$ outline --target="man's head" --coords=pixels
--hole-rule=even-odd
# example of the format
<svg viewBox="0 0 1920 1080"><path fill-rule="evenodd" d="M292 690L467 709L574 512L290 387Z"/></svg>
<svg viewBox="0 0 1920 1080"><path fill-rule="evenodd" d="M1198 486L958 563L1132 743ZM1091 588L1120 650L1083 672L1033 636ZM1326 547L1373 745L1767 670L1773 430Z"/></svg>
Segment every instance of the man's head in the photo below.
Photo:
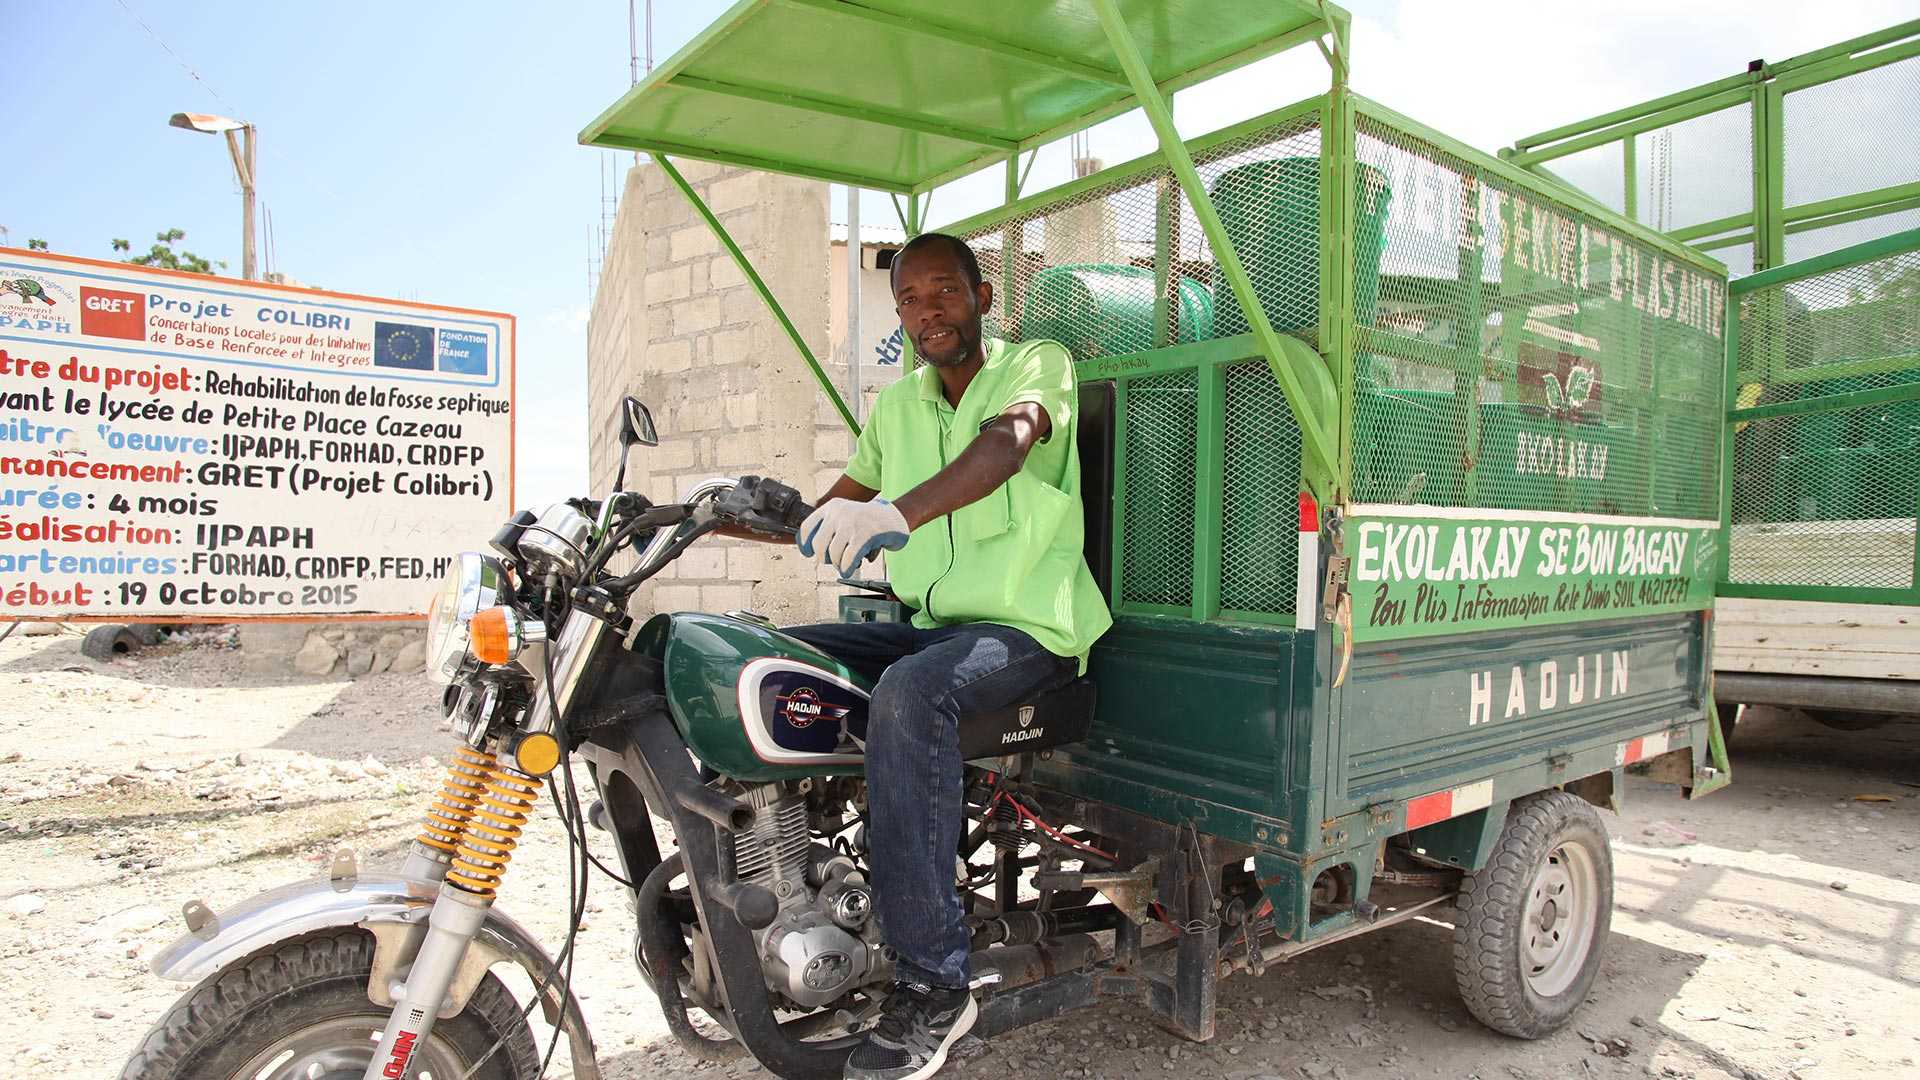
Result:
<svg viewBox="0 0 1920 1080"><path fill-rule="evenodd" d="M957 366L980 355L982 337L981 318L992 306L992 286L983 280L976 257L963 241L945 233L927 233L917 236L895 254L891 271L892 290L904 333L911 339L917 356L934 367Z"/></svg>

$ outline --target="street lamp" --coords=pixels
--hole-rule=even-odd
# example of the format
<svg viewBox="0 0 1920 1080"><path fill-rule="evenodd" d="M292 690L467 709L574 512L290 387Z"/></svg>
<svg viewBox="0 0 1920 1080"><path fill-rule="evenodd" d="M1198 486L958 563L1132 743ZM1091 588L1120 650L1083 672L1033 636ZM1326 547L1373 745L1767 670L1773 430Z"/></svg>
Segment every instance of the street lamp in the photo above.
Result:
<svg viewBox="0 0 1920 1080"><path fill-rule="evenodd" d="M174 127L209 134L219 133L224 134L242 190L243 200L242 275L245 280L256 280L254 212L255 208L255 154L256 128L252 124L220 116L183 112L173 114L169 122ZM235 136L236 130L242 133L244 144Z"/></svg>

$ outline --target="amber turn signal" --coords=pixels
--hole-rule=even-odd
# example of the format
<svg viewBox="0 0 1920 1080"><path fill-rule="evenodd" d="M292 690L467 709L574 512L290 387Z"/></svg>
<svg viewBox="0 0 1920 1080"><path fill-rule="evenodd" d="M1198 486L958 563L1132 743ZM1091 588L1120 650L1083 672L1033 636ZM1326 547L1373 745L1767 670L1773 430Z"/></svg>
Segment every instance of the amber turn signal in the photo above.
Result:
<svg viewBox="0 0 1920 1080"><path fill-rule="evenodd" d="M485 664L496 665L508 663L514 658L516 650L510 611L504 605L478 611L469 621L469 648L473 658Z"/></svg>
<svg viewBox="0 0 1920 1080"><path fill-rule="evenodd" d="M548 774L559 764L561 753L560 745L555 737L546 733L531 733L522 738L513 750L515 764L522 773L534 777L542 777Z"/></svg>

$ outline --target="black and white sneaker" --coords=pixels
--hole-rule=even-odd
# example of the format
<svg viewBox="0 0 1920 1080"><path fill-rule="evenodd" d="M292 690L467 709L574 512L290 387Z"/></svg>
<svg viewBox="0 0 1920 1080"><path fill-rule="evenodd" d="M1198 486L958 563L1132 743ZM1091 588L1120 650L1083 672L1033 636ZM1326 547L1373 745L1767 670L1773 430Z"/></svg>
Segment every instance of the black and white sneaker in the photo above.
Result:
<svg viewBox="0 0 1920 1080"><path fill-rule="evenodd" d="M852 1052L844 1072L844 1080L921 1080L936 1073L945 1062L949 1049L973 1027L979 1012L970 990L934 988L920 983L895 982L884 1002L878 1023Z"/></svg>

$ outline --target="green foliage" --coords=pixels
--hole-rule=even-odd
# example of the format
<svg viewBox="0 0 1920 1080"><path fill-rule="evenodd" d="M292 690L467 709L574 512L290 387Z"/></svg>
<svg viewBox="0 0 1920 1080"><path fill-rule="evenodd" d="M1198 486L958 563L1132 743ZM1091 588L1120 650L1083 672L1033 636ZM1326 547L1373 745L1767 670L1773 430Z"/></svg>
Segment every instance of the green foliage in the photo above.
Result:
<svg viewBox="0 0 1920 1080"><path fill-rule="evenodd" d="M44 239L34 238L30 238L27 242L27 250L44 251L49 250L48 244Z"/></svg>
<svg viewBox="0 0 1920 1080"><path fill-rule="evenodd" d="M225 269L225 261L212 261L184 249L175 249L174 242L185 238L185 231L175 228L156 234L156 242L147 253L123 260L131 264L177 270L193 273L212 274L215 267ZM117 239L112 242L115 251L129 250L130 245L127 241Z"/></svg>

